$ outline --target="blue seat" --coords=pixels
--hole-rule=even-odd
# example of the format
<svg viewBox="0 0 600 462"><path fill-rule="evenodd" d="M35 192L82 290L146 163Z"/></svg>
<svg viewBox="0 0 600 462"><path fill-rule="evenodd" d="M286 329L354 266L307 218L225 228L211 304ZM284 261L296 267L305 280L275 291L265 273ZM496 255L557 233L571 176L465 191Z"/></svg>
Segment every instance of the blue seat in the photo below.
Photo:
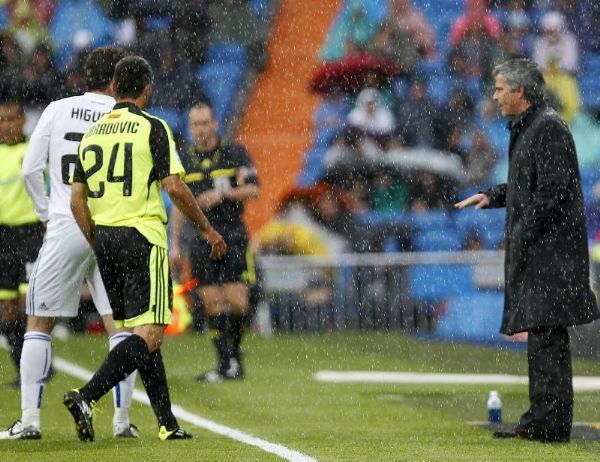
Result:
<svg viewBox="0 0 600 462"><path fill-rule="evenodd" d="M446 228L452 226L452 220L450 214L444 210L427 210L429 211L417 212L412 212L407 215L407 223L417 231L429 231L429 230Z"/></svg>
<svg viewBox="0 0 600 462"><path fill-rule="evenodd" d="M417 300L426 301L430 301L441 300L453 296L475 292L475 287L473 279L473 268L469 265L447 264L429 264L410 267L411 297Z"/></svg>
<svg viewBox="0 0 600 462"><path fill-rule="evenodd" d="M504 238L505 220L505 209L476 210L471 208L459 211L455 214L456 223L456 227L464 242L469 234L473 232L477 233L483 241L487 249L497 249Z"/></svg>
<svg viewBox="0 0 600 462"><path fill-rule="evenodd" d="M211 64L217 64L234 63L245 67L247 59L247 49L242 43L232 42L220 42L218 43L211 43L208 49L206 59L206 63Z"/></svg>
<svg viewBox="0 0 600 462"><path fill-rule="evenodd" d="M365 227L387 225L404 225L408 223L407 215L401 212L389 211L369 211L357 215L355 219L357 224Z"/></svg>
<svg viewBox="0 0 600 462"><path fill-rule="evenodd" d="M165 120L171 128L174 133L183 133L186 125L186 121L185 114L173 107L161 106L150 106L145 111L160 118Z"/></svg>
<svg viewBox="0 0 600 462"><path fill-rule="evenodd" d="M414 233L412 241L415 251L457 251L461 249L462 245L462 241L461 237L457 231L453 229L447 229L442 228L434 230Z"/></svg>
<svg viewBox="0 0 600 462"><path fill-rule="evenodd" d="M501 325L504 301L503 292L484 292L465 295L459 295L452 298L446 306L445 312L438 318L436 335L441 338L447 340L489 342L495 342L503 339L498 331Z"/></svg>
<svg viewBox="0 0 600 462"><path fill-rule="evenodd" d="M111 34L114 26L112 22L96 4L93 0L60 0L57 6L52 19L49 25L50 32L57 50L56 59L58 65L63 66L67 64L70 57L74 50L72 42L75 33L81 30L87 30L91 33L92 39L92 47L95 47L107 44L111 42Z"/></svg>

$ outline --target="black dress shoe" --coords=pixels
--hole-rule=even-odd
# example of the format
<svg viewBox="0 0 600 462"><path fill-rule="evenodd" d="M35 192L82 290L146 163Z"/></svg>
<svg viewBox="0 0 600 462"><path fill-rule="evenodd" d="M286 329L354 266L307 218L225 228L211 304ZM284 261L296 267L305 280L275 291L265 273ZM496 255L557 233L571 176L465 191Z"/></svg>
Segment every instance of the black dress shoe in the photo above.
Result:
<svg viewBox="0 0 600 462"><path fill-rule="evenodd" d="M498 430L493 433L493 437L499 439L519 438L546 443L568 443L571 437L567 434L550 434L545 431L539 431L529 430L518 426L511 430Z"/></svg>

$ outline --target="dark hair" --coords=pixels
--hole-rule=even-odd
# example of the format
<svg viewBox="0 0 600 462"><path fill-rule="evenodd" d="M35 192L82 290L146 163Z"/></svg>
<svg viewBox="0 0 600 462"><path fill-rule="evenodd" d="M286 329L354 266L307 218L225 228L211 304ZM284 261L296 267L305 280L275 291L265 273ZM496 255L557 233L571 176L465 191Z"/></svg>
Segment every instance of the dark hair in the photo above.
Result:
<svg viewBox="0 0 600 462"><path fill-rule="evenodd" d="M536 64L528 58L518 58L503 63L495 67L493 73L494 77L500 74L504 76L511 91L516 91L521 85L524 89L524 99L529 103L536 106L544 102L546 98L546 87L544 77Z"/></svg>
<svg viewBox="0 0 600 462"><path fill-rule="evenodd" d="M147 85L152 83L153 77L153 73L150 64L143 58L139 56L127 56L119 61L116 66L114 75L116 90L116 94L118 98L136 98L140 96Z"/></svg>
<svg viewBox="0 0 600 462"><path fill-rule="evenodd" d="M84 66L88 89L91 90L98 90L105 89L109 84L114 74L116 64L128 54L123 48L108 46L95 49L88 55Z"/></svg>
<svg viewBox="0 0 600 462"><path fill-rule="evenodd" d="M215 115L214 109L211 103L206 99L201 99L195 102L194 102L190 108L190 110L194 109L198 109L207 108L209 109L213 118L216 118Z"/></svg>

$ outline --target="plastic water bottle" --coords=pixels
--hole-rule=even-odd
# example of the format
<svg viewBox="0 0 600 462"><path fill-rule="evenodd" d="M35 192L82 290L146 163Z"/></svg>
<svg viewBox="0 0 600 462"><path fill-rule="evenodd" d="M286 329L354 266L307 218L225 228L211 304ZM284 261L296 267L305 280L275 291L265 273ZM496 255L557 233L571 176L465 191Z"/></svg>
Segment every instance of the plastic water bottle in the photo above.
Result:
<svg viewBox="0 0 600 462"><path fill-rule="evenodd" d="M487 402L488 416L488 420L490 424L500 424L502 421L502 403L498 392L494 390L490 392Z"/></svg>

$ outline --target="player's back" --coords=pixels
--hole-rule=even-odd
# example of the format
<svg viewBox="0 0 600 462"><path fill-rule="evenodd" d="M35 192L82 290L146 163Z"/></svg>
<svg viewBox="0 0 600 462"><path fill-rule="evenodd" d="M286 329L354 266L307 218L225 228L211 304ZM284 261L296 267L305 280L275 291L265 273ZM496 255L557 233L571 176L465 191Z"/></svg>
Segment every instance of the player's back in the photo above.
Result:
<svg viewBox="0 0 600 462"><path fill-rule="evenodd" d="M80 145L79 152L82 170L75 174L76 178L87 183L88 191L88 204L95 224L107 226L124 226L135 227L153 244L166 247L166 228L167 216L161 195L160 180L170 174L184 174L176 150L170 130L165 122L142 111L134 105L126 103L118 103L113 110L96 122L84 137Z"/></svg>
<svg viewBox="0 0 600 462"><path fill-rule="evenodd" d="M70 180L77 158L78 146L84 135L94 123L113 108L115 101L111 96L89 92L82 95L62 99L51 103L46 109L34 131L30 146L33 155L42 157L47 156L50 187L48 211L50 221L49 226L58 226L65 221L74 222L70 209ZM47 152L39 152L44 150L44 142L47 147Z"/></svg>

